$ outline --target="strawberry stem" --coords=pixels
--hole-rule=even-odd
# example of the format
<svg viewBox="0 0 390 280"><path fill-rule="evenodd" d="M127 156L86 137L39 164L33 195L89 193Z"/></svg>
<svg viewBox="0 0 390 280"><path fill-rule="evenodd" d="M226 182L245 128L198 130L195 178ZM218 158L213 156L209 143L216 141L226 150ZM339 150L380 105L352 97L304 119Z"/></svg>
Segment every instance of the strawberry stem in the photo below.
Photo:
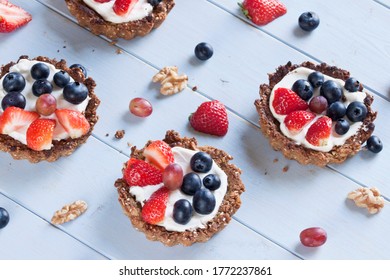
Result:
<svg viewBox="0 0 390 280"><path fill-rule="evenodd" d="M248 10L241 4L243 3L239 3L239 2L237 3L239 7L240 7L242 11L246 18L247 17L249 19L251 19L251 15L250 17Z"/></svg>

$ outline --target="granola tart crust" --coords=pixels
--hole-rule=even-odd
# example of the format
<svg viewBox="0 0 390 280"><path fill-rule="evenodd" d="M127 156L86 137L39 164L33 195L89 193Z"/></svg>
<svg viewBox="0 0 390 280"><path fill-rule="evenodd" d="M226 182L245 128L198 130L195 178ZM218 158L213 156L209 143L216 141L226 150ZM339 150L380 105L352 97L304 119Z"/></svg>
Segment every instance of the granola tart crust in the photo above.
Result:
<svg viewBox="0 0 390 280"><path fill-rule="evenodd" d="M323 152L311 150L297 144L292 140L288 138L281 132L279 127L280 123L273 117L269 107L269 101L272 89L287 74L300 66L321 72L324 74L344 81L350 77L350 72L325 63L317 64L306 61L299 65L289 62L285 65L277 67L276 72L269 74L269 84L261 84L259 93L261 98L256 100L254 104L259 115L259 122L262 133L269 139L270 144L274 150L281 151L286 158L295 160L304 165L311 164L322 167L328 164L340 164L360 151L362 144L370 137L374 130L375 126L373 122L378 114L372 110L371 105L373 101L373 96L366 92L366 96L364 103L368 110L366 118L364 119L362 128L353 136L346 140L344 144L340 146L335 146L330 152Z"/></svg>
<svg viewBox="0 0 390 280"><path fill-rule="evenodd" d="M29 148L25 145L9 136L4 134L0 134L0 150L8 153L16 160L26 159L32 163L36 163L42 161L52 162L63 156L68 156L73 153L76 148L87 141L88 138L91 134L95 124L99 120L96 111L100 103L100 101L94 93L94 89L96 85L94 80L91 77L85 78L81 70L77 68L71 69L67 67L66 63L63 59L59 61L42 56L38 56L38 57L30 59L45 62L52 64L58 69L61 69L69 73L70 76L76 81L85 84L88 89L90 100L85 111L85 116L90 125L90 130L84 135L78 138L74 139L69 138L58 141L57 140L53 141L53 147L49 150L35 151ZM9 68L16 63L15 62L11 62L1 67L0 72L0 79L9 72ZM18 59L29 59L25 54Z"/></svg>
<svg viewBox="0 0 390 280"><path fill-rule="evenodd" d="M89 29L94 35L103 35L112 40L122 38L129 40L139 36L144 36L160 26L166 18L168 14L174 6L175 4L174 0L164 0L158 5L154 7L152 13L148 16L142 19L134 21L122 23L112 23L105 20L96 12L84 3L83 0L65 0L65 1L70 12L78 21L80 25Z"/></svg>
<svg viewBox="0 0 390 280"><path fill-rule="evenodd" d="M241 173L240 169L234 165L228 162L233 158L225 152L210 146L206 146L198 147L196 139L194 138L181 137L177 132L171 130L166 132L164 141L172 147L178 146L190 149L203 151L209 153L217 164L228 176L228 187L227 192L217 214L212 220L208 222L205 228L199 228L195 230L189 230L182 232L167 231L164 227L149 224L143 221L141 215L141 206L129 192L129 187L123 178L116 179L115 186L117 189L119 197L118 199L124 212L130 219L133 226L138 230L144 233L149 240L154 241L159 241L168 246L180 245L189 246L197 242L206 242L215 234L222 230L230 221L234 213L238 210L241 205L241 200L240 196L245 189L240 177ZM136 147L132 147L131 157L143 159L143 149L137 150ZM151 141L144 146L147 147Z"/></svg>

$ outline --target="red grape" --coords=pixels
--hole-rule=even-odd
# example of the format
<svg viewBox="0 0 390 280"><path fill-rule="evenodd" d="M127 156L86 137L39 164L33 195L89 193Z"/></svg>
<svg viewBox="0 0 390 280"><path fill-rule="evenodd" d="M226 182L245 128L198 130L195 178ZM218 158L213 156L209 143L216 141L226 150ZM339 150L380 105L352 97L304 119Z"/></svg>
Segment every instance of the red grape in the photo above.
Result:
<svg viewBox="0 0 390 280"><path fill-rule="evenodd" d="M311 99L309 103L309 109L313 112L319 114L323 112L327 109L328 105L327 99L325 97L321 96L316 96Z"/></svg>
<svg viewBox="0 0 390 280"><path fill-rule="evenodd" d="M309 247L317 247L322 245L326 242L327 238L327 234L325 230L319 227L311 227L313 228L308 228L304 230L300 233L300 240L303 245Z"/></svg>
<svg viewBox="0 0 390 280"><path fill-rule="evenodd" d="M53 95L49 94L43 94L39 96L36 102L36 111L40 114L44 116L48 116L54 113L57 107L56 99Z"/></svg>
<svg viewBox="0 0 390 280"><path fill-rule="evenodd" d="M151 103L147 100L143 98L138 98L135 98L130 101L129 108L130 112L136 116L141 117L145 117L150 116L153 110Z"/></svg>
<svg viewBox="0 0 390 280"><path fill-rule="evenodd" d="M180 188L183 182L183 171L180 165L176 163L171 163L173 164L170 164L164 169L163 174L163 180L164 186L171 190L175 190Z"/></svg>

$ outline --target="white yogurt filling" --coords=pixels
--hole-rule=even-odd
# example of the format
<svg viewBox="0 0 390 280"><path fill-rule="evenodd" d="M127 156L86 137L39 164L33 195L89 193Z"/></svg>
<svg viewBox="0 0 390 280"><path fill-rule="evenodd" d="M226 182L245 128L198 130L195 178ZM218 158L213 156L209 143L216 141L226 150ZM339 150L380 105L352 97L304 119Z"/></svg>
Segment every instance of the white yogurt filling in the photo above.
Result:
<svg viewBox="0 0 390 280"><path fill-rule="evenodd" d="M193 215L189 222L185 225L178 224L173 219L173 207L176 201L180 199L186 199L192 203L193 196L187 195L180 191L180 189L170 192L164 219L162 222L158 223L158 225L163 227L170 231L182 232L188 230L193 230L199 228L205 228L206 224L215 217L227 191L227 184L228 186L227 176L223 170L213 161L212 169L207 173L197 173L200 177L202 179L209 174L216 174L221 180L221 185L217 190L213 191L216 201L216 205L212 213L205 215L198 214L193 209ZM192 172L190 165L190 160L193 155L199 152L179 147L172 148L176 164L177 163L182 167L184 174ZM143 207L145 201L158 189L164 185L162 184L142 187L134 186L130 187L130 192Z"/></svg>
<svg viewBox="0 0 390 280"><path fill-rule="evenodd" d="M44 63L49 67L50 73L47 79L53 86L53 90L51 94L56 98L57 104L57 109L67 109L84 112L90 99L89 95L82 103L75 105L65 100L63 96L63 89L55 85L53 78L53 76L62 69L56 69L54 65L48 63L35 60L20 59L18 63L10 67L9 72L19 72L25 79L26 83L25 87L21 93L26 97L26 105L24 110L29 111L36 111L35 106L37 98L32 92L32 86L35 81L32 77L30 71L33 65L37 63ZM69 135L60 124L54 112L52 115L46 116L41 116L41 118L48 118L57 120L53 135L53 140L69 139ZM14 131L8 134L8 135L26 145L26 134L27 128L23 130ZM2 86L3 80L6 75L4 75L0 80L0 103L7 93ZM3 110L0 105L0 114ZM75 82L71 77L70 82Z"/></svg>
<svg viewBox="0 0 390 280"><path fill-rule="evenodd" d="M133 9L123 16L118 15L114 12L113 7L115 1L113 0L103 3L96 2L95 0L83 0L84 3L94 10L99 14L107 21L114 23L121 23L139 20L151 14L152 10L153 10L153 6L148 3L147 0L140 0L134 5Z"/></svg>
<svg viewBox="0 0 390 280"><path fill-rule="evenodd" d="M302 145L307 148L323 152L327 152L333 149L334 146L343 145L347 139L356 134L362 126L363 122L350 122L350 128L346 134L340 135L334 132L334 121L333 123L332 132L326 145L322 146L315 146L309 143L305 138L306 133L310 127L316 120L323 115L318 115L310 122L297 134L291 133L284 124L284 120L287 115L281 115L276 113L272 105L274 98L274 91L278 88L286 88L291 89L294 82L300 79L307 79L310 74L316 71L304 67L300 67L288 73L279 83L277 83L274 87L271 93L270 100L270 109L273 115L280 123L280 129L285 136L295 141L298 145ZM336 79L326 75L324 75L325 81L332 80L339 84L343 90L343 94L346 99L344 103L346 107L352 102L356 101L363 102L366 96L365 92L348 92L344 87L345 82L340 79ZM320 95L320 88L314 88L314 92L313 97Z"/></svg>

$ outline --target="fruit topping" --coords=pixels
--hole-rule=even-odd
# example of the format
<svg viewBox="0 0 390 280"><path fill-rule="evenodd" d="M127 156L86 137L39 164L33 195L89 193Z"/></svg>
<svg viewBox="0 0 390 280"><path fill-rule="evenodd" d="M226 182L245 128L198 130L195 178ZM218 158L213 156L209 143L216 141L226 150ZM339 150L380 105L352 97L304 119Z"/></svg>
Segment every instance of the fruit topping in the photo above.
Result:
<svg viewBox="0 0 390 280"><path fill-rule="evenodd" d="M26 82L24 76L17 72L10 72L5 76L3 80L2 85L4 89L7 93L12 92L20 92L25 88Z"/></svg>
<svg viewBox="0 0 390 280"><path fill-rule="evenodd" d="M301 14L298 20L298 25L299 23L300 28L306 31L312 31L318 27L320 22L320 20L318 16L315 12L306 12Z"/></svg>
<svg viewBox="0 0 390 280"><path fill-rule="evenodd" d="M24 25L31 21L32 17L31 15L20 7L13 4L7 1L1 1L0 4L0 32L5 33L11 32Z"/></svg>
<svg viewBox="0 0 390 280"><path fill-rule="evenodd" d="M130 112L136 116L141 117L147 117L151 115L153 110L151 103L147 100L146 99L137 97L138 98L135 98L130 101L129 108Z"/></svg>
<svg viewBox="0 0 390 280"><path fill-rule="evenodd" d="M161 3L162 0L148 0L148 3L154 7L158 5L160 3Z"/></svg>
<svg viewBox="0 0 390 280"><path fill-rule="evenodd" d="M35 106L36 110L39 114L44 116L48 116L54 113L57 107L57 102L55 97L51 94L43 94L38 97L38 98Z"/></svg>
<svg viewBox="0 0 390 280"><path fill-rule="evenodd" d="M332 103L340 100L342 96L343 92L343 91L340 85L334 81L332 80L328 80L324 82L320 89L320 95L325 97L327 100L329 105Z"/></svg>
<svg viewBox="0 0 390 280"><path fill-rule="evenodd" d="M89 132L90 128L90 125L88 121L85 117L81 112L67 109L56 109L55 113L59 122L69 134L69 135L72 139L80 137L84 135Z"/></svg>
<svg viewBox="0 0 390 280"><path fill-rule="evenodd" d="M171 148L168 144L163 141L159 140L157 140L152 142L144 149L143 154L145 157L146 161L160 169L163 170L170 164L174 162L174 156Z"/></svg>
<svg viewBox="0 0 390 280"><path fill-rule="evenodd" d="M85 78L87 78L87 71L85 67L83 65L79 64L75 63L77 64L73 64L68 68L72 69L75 68L79 68L82 72Z"/></svg>
<svg viewBox="0 0 390 280"><path fill-rule="evenodd" d="M81 103L87 98L88 94L88 88L82 83L77 82L73 82L66 85L63 90L63 95L65 100L71 103L76 105Z"/></svg>
<svg viewBox="0 0 390 280"><path fill-rule="evenodd" d="M213 53L213 49L211 45L205 42L201 42L203 43L200 43L196 46L194 51L195 55L198 59L203 61L207 60L212 57Z"/></svg>
<svg viewBox="0 0 390 280"><path fill-rule="evenodd" d="M162 221L164 218L170 191L170 190L165 187L162 187L153 193L150 197L145 203L142 209L141 213L142 219L146 222L150 224L156 224Z"/></svg>
<svg viewBox="0 0 390 280"><path fill-rule="evenodd" d="M189 120L192 127L196 130L200 132L217 136L223 136L227 134L229 125L228 118L225 106L220 102L216 100L202 103L195 112L190 115Z"/></svg>
<svg viewBox="0 0 390 280"><path fill-rule="evenodd" d="M162 177L163 179L164 186L171 190L175 190L180 188L182 186L183 180L183 170L181 166L179 164L175 163L170 163L172 164L168 164L166 168L164 169Z"/></svg>
<svg viewBox="0 0 390 280"><path fill-rule="evenodd" d="M347 133L349 131L350 125L348 121L344 119L339 119L335 124L334 128L336 133L339 135L343 135Z"/></svg>
<svg viewBox="0 0 390 280"><path fill-rule="evenodd" d="M22 94L19 92L10 92L4 96L1 103L2 109L4 110L8 107L14 106L19 108L24 109L26 105L26 99L23 94Z"/></svg>
<svg viewBox="0 0 390 280"><path fill-rule="evenodd" d="M341 102L339 101L337 101L333 103L328 107L326 115L332 119L334 121L344 117L346 113L346 109L345 105Z"/></svg>
<svg viewBox="0 0 390 280"><path fill-rule="evenodd" d="M53 79L54 82L58 87L63 88L70 82L70 78L69 74L65 71L63 70L61 70L54 74Z"/></svg>
<svg viewBox="0 0 390 280"><path fill-rule="evenodd" d="M300 132L303 128L306 125L315 118L316 114L307 111L303 111L302 110L298 111L294 111L287 115L287 116L284 121L284 123L287 128L292 134L296 134Z"/></svg>
<svg viewBox="0 0 390 280"><path fill-rule="evenodd" d="M255 25L265 25L279 17L285 14L287 10L284 4L276 0L245 0L239 4L245 16L252 21Z"/></svg>
<svg viewBox="0 0 390 280"><path fill-rule="evenodd" d="M210 174L203 178L203 185L208 189L212 191L216 190L221 186L221 182L220 177L214 174Z"/></svg>
<svg viewBox="0 0 390 280"><path fill-rule="evenodd" d="M364 104L364 103L358 101L354 101L348 105L346 112L346 114L349 120L353 122L358 122L363 121L367 114L367 108Z"/></svg>
<svg viewBox="0 0 390 280"><path fill-rule="evenodd" d="M9 214L7 210L1 207L0 208L0 229L4 228L5 227L6 227L9 222L10 219Z"/></svg>
<svg viewBox="0 0 390 280"><path fill-rule="evenodd" d="M350 92L354 92L358 91L360 87L360 83L356 78L350 77L345 82L344 88Z"/></svg>
<svg viewBox="0 0 390 280"><path fill-rule="evenodd" d="M300 79L293 83L292 90L300 96L303 100L308 101L313 95L313 88L311 84L306 80L302 79Z"/></svg>
<svg viewBox="0 0 390 280"><path fill-rule="evenodd" d="M193 212L191 203L187 200L185 199L181 199L177 201L176 201L173 207L173 219L176 223L184 225L188 223L190 220L192 216L192 212Z"/></svg>
<svg viewBox="0 0 390 280"><path fill-rule="evenodd" d="M33 94L38 97L43 94L50 93L52 92L53 88L52 84L47 80L43 79L39 79L41 80L37 80L33 83L32 90Z"/></svg>
<svg viewBox="0 0 390 280"><path fill-rule="evenodd" d="M383 147L383 145L379 137L373 135L369 137L366 144L368 150L374 153L378 153L382 151Z"/></svg>
<svg viewBox="0 0 390 280"><path fill-rule="evenodd" d="M191 172L192 173L187 173L183 178L183 182L181 187L181 191L186 194L191 195L193 195L201 188L202 184L201 178L200 178L198 174Z"/></svg>
<svg viewBox="0 0 390 280"><path fill-rule="evenodd" d="M212 213L215 207L216 203L215 197L213 193L208 189L204 188L201 188L201 189L197 191L193 197L193 207L196 212L200 214L205 215Z"/></svg>
<svg viewBox="0 0 390 280"><path fill-rule="evenodd" d="M213 161L211 157L208 153L202 152L197 152L191 157L190 162L191 169L196 172L202 173L206 173L210 171L212 167Z"/></svg>
<svg viewBox="0 0 390 280"><path fill-rule="evenodd" d="M308 228L304 230L300 233L300 240L303 245L307 247L318 247L322 245L326 242L327 238L327 234L325 230L319 227L311 227L313 228Z"/></svg>
<svg viewBox="0 0 390 280"><path fill-rule="evenodd" d="M330 134L331 136L332 121L329 117L325 116L322 116L313 123L308 130L306 135L305 137L307 141L311 144L315 146L323 146L327 145Z"/></svg>
<svg viewBox="0 0 390 280"><path fill-rule="evenodd" d="M272 105L276 113L282 115L286 115L294 111L301 110L305 110L308 108L308 104L302 99L293 91L287 88L277 88L274 93L274 101L273 99Z"/></svg>
<svg viewBox="0 0 390 280"><path fill-rule="evenodd" d="M0 133L4 134L8 134L17 131L25 131L30 124L35 120L39 118L39 114L35 112L26 111L20 108L16 107L7 107L4 111L0 118Z"/></svg>
<svg viewBox="0 0 390 280"><path fill-rule="evenodd" d="M31 67L30 71L32 78L36 80L43 79L47 79L50 73L50 68L45 64L40 62L35 64Z"/></svg>
<svg viewBox="0 0 390 280"><path fill-rule="evenodd" d="M319 114L323 113L328 107L328 103L326 98L320 95L312 98L309 103L309 109L313 112Z"/></svg>
<svg viewBox="0 0 390 280"><path fill-rule="evenodd" d="M156 185L162 183L163 179L162 178L162 171L158 169L154 166L144 161L139 159L131 158L126 164L126 166L123 172L124 178L127 183L130 187L133 186L137 186L142 187L150 185Z"/></svg>
<svg viewBox="0 0 390 280"><path fill-rule="evenodd" d="M315 88L319 88L324 82L324 75L320 72L316 71L309 74L308 79L308 80L313 87Z"/></svg>
<svg viewBox="0 0 390 280"><path fill-rule="evenodd" d="M56 121L52 119L37 119L31 123L27 130L26 135L27 146L31 149L36 151L47 150L51 149L53 136L53 132L56 125Z"/></svg>
<svg viewBox="0 0 390 280"><path fill-rule="evenodd" d="M114 12L119 16L124 16L130 12L138 1L139 0L115 0L113 7Z"/></svg>

